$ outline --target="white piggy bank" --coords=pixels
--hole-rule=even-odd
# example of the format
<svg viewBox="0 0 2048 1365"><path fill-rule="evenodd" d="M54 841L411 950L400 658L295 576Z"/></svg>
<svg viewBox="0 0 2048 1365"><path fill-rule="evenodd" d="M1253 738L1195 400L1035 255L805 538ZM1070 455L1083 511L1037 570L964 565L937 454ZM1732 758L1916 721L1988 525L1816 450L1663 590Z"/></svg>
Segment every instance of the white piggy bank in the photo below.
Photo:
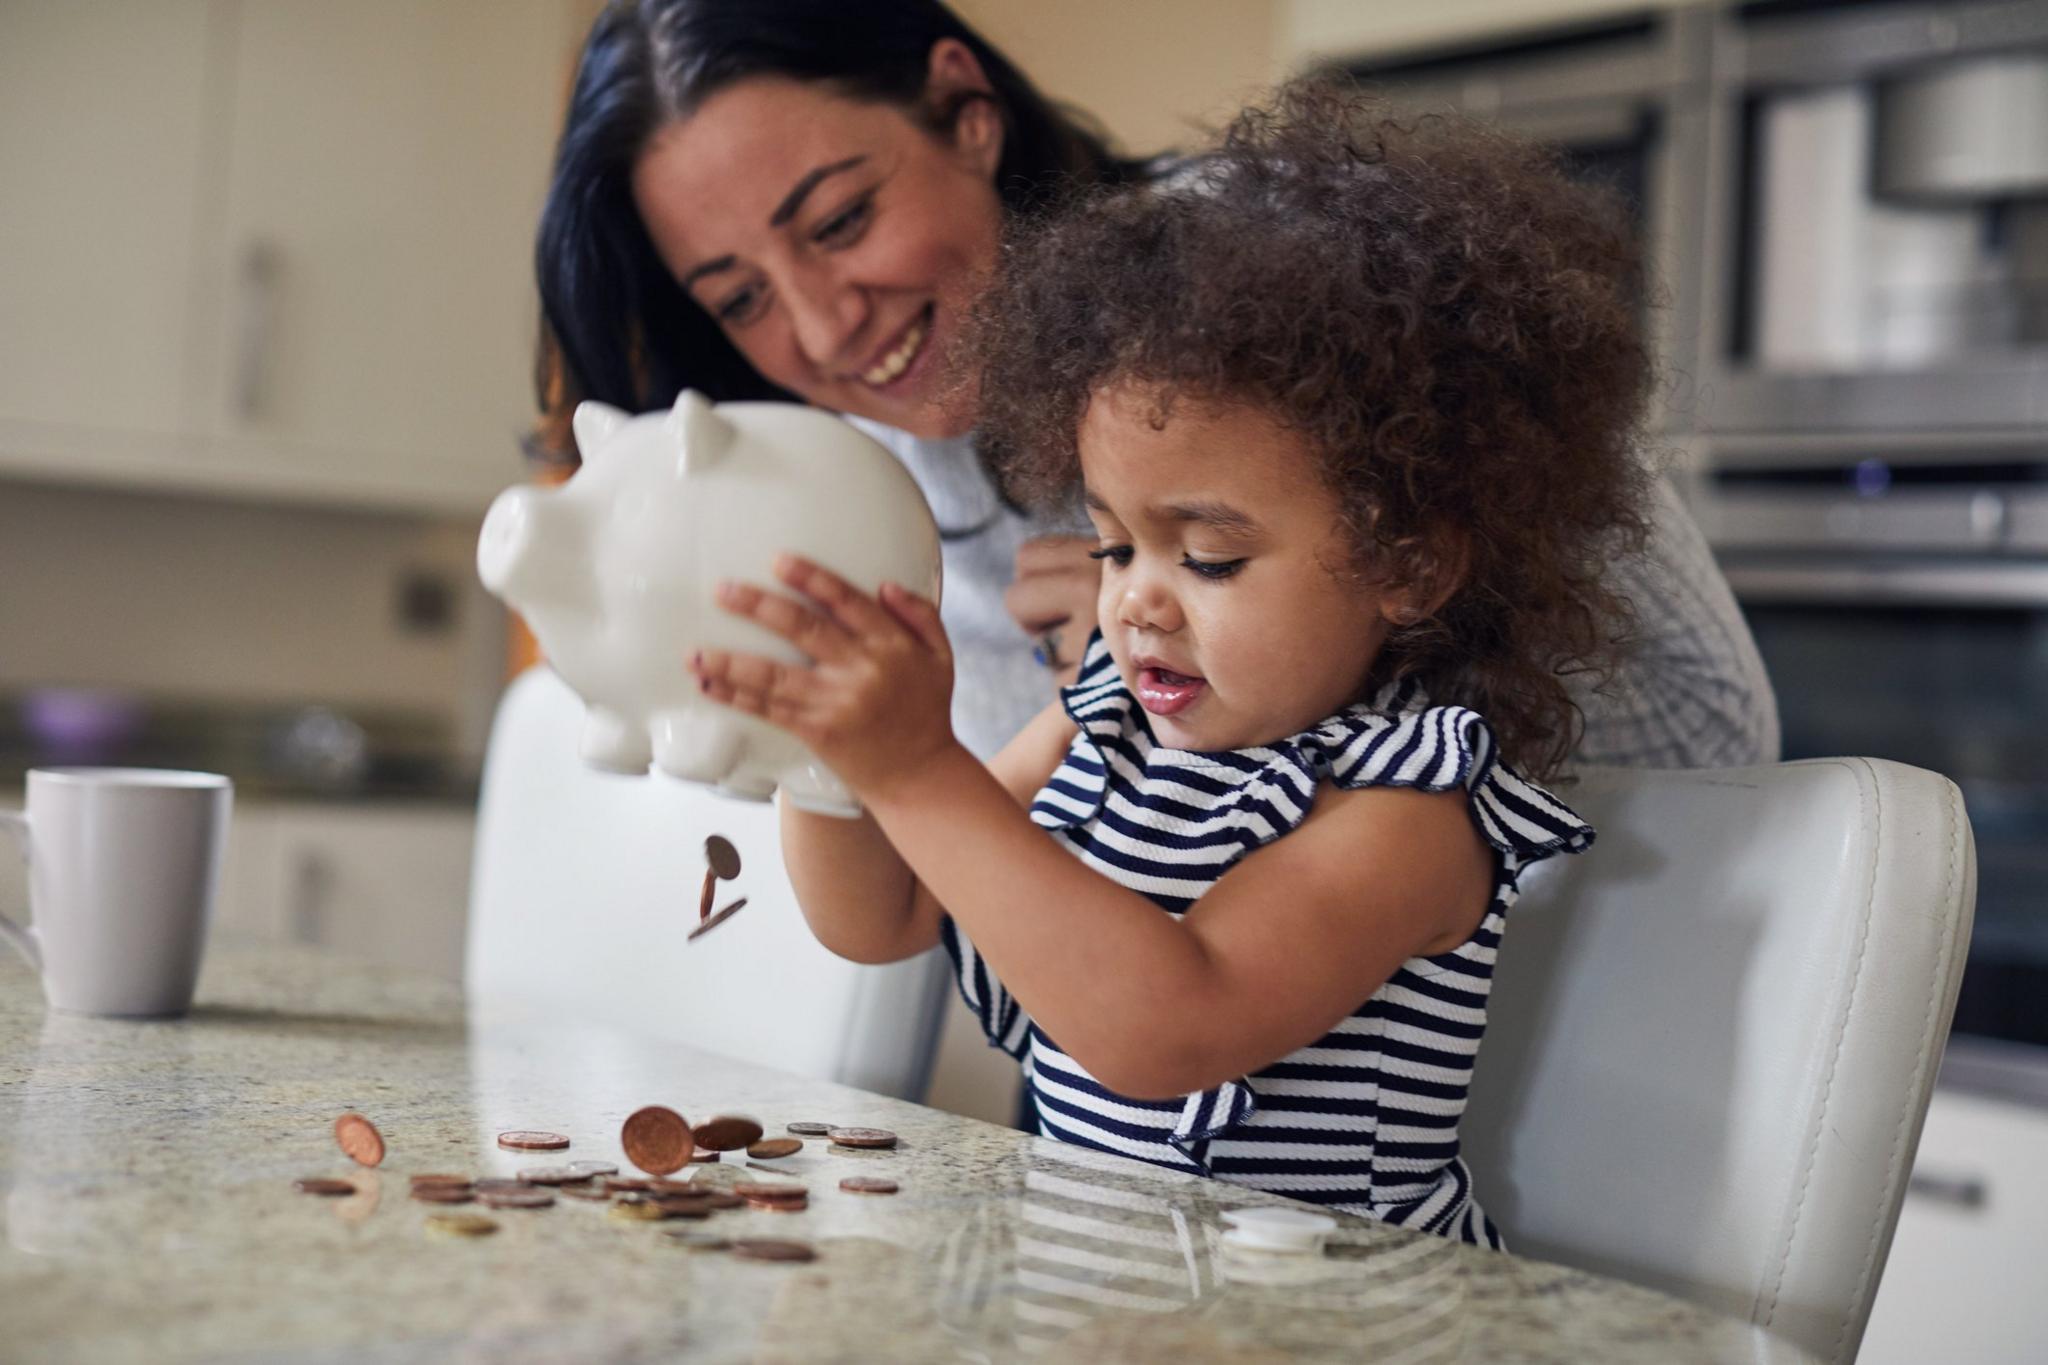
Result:
<svg viewBox="0 0 2048 1365"><path fill-rule="evenodd" d="M717 405L687 390L670 411L634 417L601 403L583 402L572 419L584 466L560 488L518 487L499 495L483 522L477 560L483 584L522 614L555 669L587 703L581 755L593 767L630 774L658 770L744 798L765 801L779 785L800 809L852 817L861 809L839 777L785 731L701 696L686 661L697 648L731 649L802 663L803 656L782 640L718 607L712 593L720 578L773 586L772 561L784 550L803 554L871 593L888 579L936 599L939 583L939 541L934 521L913 479L884 448L833 415L803 406L754 402Z"/></svg>

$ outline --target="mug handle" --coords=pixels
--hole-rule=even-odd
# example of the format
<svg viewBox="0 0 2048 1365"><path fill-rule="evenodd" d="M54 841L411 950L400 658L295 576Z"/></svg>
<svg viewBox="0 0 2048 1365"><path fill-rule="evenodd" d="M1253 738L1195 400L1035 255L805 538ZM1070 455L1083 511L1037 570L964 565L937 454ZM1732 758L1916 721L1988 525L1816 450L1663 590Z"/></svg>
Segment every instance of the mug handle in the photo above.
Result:
<svg viewBox="0 0 2048 1365"><path fill-rule="evenodd" d="M0 937L20 952L39 974L42 969L41 955L31 928L24 928L0 914ZM14 834L18 840L24 865L30 857L29 821L25 812L0 809L0 827Z"/></svg>

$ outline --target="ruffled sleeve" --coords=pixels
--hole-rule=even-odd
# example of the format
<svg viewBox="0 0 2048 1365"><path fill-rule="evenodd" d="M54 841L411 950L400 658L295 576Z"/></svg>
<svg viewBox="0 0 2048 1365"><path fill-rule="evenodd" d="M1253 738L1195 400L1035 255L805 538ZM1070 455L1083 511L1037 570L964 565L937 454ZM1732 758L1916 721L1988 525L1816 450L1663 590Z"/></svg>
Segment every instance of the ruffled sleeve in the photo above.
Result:
<svg viewBox="0 0 2048 1365"><path fill-rule="evenodd" d="M1339 788L1404 787L1433 792L1462 787L1468 792L1474 822L1481 836L1502 855L1504 870L1510 874L1558 853L1579 854L1592 846L1595 830L1548 791L1526 780L1500 759L1492 727L1477 713L1462 706L1414 706L1406 684L1394 684L1371 705L1349 708L1302 735L1291 746L1310 776L1327 776Z"/></svg>

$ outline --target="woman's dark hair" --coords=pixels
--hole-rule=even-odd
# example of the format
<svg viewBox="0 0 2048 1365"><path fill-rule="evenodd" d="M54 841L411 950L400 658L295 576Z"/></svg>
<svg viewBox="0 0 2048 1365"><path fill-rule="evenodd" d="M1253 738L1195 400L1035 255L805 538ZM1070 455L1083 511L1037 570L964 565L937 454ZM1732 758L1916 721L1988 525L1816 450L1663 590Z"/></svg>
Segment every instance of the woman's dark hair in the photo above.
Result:
<svg viewBox="0 0 2048 1365"><path fill-rule="evenodd" d="M977 305L969 342L978 352L980 440L1014 493L1029 500L1065 494L1081 477L1077 433L1093 396L1122 385L1152 396L1158 421L1179 401L1254 404L1304 440L1340 506L1361 580L1450 589L1440 608L1392 632L1361 692L1412 676L1434 703L1469 705L1492 723L1508 761L1541 778L1559 768L1584 722L1564 681L1573 672L1610 672L1629 632L1629 604L1605 585L1610 559L1643 543L1647 475L1636 451L1653 371L1641 324L1642 262L1624 212L1604 195L1569 182L1548 152L1449 115L1397 122L1383 105L1340 83L1300 82L1238 117L1215 148L1160 185L1104 190L1012 230L999 279Z"/></svg>
<svg viewBox="0 0 2048 1365"><path fill-rule="evenodd" d="M992 88L1005 133L995 189L1012 213L1038 208L1066 187L1122 178L1133 166L1112 155L1102 135L1046 100L1010 62L937 0L615 0L597 18L583 49L537 235L536 266L542 309L542 337L536 379L544 419L538 443L544 455L573 459L566 418L578 400L590 397L636 412L667 405L685 385L717 401L791 397L758 375L662 264L642 223L629 186L633 167L654 134L724 87L750 76L778 76L822 83L843 96L912 108L935 132L950 128L960 108L923 109L931 50L940 39L953 38L970 48Z"/></svg>

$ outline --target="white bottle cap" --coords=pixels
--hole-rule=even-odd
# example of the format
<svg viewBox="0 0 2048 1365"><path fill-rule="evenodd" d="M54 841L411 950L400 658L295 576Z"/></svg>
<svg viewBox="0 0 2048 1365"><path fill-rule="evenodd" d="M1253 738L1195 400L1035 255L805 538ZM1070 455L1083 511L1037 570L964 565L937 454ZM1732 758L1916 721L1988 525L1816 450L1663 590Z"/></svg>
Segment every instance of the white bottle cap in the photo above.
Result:
<svg viewBox="0 0 2048 1365"><path fill-rule="evenodd" d="M1222 1217L1231 1227L1223 1239L1226 1244L1244 1248L1307 1254L1321 1254L1326 1237L1338 1227L1337 1220L1329 1216L1296 1209L1271 1207L1224 1210Z"/></svg>

